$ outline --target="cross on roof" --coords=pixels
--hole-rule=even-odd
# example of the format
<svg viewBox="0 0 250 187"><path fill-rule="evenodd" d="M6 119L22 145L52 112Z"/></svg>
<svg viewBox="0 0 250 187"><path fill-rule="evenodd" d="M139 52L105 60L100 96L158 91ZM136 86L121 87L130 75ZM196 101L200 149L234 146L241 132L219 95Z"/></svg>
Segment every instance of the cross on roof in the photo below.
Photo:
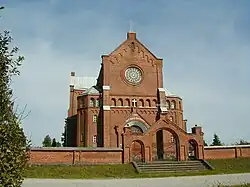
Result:
<svg viewBox="0 0 250 187"><path fill-rule="evenodd" d="M135 23L135 21L134 23L131 19L129 22L129 32L134 32L134 28L133 27Z"/></svg>

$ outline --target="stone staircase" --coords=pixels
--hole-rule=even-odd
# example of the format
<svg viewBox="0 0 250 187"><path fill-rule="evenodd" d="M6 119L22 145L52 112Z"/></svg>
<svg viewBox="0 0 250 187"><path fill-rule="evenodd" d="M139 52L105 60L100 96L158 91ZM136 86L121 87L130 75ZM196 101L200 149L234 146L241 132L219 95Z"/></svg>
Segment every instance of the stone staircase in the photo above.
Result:
<svg viewBox="0 0 250 187"><path fill-rule="evenodd" d="M192 161L156 161L145 163L138 163L132 162L138 173L148 173L163 172L167 173L186 172L196 172L201 171L212 170L213 168L206 161L200 160L196 160Z"/></svg>

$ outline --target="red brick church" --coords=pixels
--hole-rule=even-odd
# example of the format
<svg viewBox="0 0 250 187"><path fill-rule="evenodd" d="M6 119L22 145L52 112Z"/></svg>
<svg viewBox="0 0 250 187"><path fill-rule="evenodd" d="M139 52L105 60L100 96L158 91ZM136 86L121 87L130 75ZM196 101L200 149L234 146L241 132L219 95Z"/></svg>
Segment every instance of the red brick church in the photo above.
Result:
<svg viewBox="0 0 250 187"><path fill-rule="evenodd" d="M147 49L137 38L135 32L129 32L126 39L121 45L108 55L102 55L101 68L97 77L77 77L73 71L70 77L70 100L68 114L65 127L65 142L67 147L98 147L113 148L117 147L123 149L124 159L128 161L137 160L143 161L162 160L186 160L192 157L203 160L204 156L203 133L201 127L196 126L192 128L192 132L188 134L186 124L187 120L183 119L183 106L182 99L178 96L173 94L163 87L163 59L158 58Z"/></svg>

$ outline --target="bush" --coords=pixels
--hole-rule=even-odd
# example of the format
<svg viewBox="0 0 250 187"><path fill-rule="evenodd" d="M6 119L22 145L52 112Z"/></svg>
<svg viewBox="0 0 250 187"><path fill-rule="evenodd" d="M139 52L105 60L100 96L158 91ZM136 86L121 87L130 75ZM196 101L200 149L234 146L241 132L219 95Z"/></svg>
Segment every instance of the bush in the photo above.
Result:
<svg viewBox="0 0 250 187"><path fill-rule="evenodd" d="M12 91L10 87L11 83L11 79L13 75L19 75L18 67L20 66L24 58L22 57L17 57L14 55L18 52L18 48L8 48L12 40L11 35L10 37L9 32L5 31L4 34L0 33L0 92L0 132L0 187L20 187L22 183L25 170L25 166L28 160L28 153L26 149L28 148L28 143L24 134L23 130L20 126L20 122L22 118L22 115L18 115L14 109L14 105Z"/></svg>

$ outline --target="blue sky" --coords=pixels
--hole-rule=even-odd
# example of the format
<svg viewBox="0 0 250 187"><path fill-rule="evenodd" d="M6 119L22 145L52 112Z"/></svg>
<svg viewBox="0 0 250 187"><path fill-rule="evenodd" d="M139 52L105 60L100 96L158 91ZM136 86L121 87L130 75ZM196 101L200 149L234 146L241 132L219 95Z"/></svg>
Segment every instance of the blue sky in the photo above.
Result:
<svg viewBox="0 0 250 187"><path fill-rule="evenodd" d="M30 115L24 120L22 125L27 136L32 139L33 145L40 146L45 135L49 134L59 140L62 132L69 102L69 75L71 71L76 71L77 75L86 76L97 76L101 61L100 55L112 52L126 37L126 33L129 29L128 21L133 20L135 24L134 28L140 41L146 45L155 55L164 59L164 84L166 88L182 97L184 101L184 114L187 119L189 128L195 124L202 124L206 141L210 143L212 139L213 133L218 133L222 141L229 144L243 138L250 141L250 124L249 120L250 100L250 1L246 0L237 1L229 0L211 0L207 1L177 0L173 1L159 0L154 1L146 0L130 0L124 1L118 0L96 1L76 0L72 1L62 0L0 0L0 5L5 5L6 9L1 12L0 23L0 30L9 29L14 39L13 43L20 48L20 54L24 55L26 59L21 69L21 76L14 79L13 87L17 98L17 103L21 108L27 103L27 109L31 111Z"/></svg>

